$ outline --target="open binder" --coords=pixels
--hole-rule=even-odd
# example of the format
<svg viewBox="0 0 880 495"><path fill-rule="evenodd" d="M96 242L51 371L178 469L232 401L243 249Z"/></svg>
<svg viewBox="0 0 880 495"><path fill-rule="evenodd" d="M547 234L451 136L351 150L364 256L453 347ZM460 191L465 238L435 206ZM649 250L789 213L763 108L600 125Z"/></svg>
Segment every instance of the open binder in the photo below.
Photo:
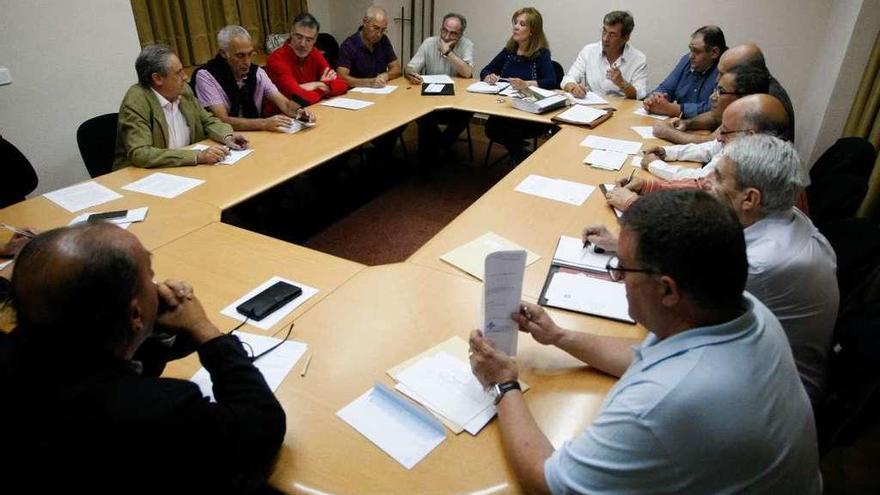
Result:
<svg viewBox="0 0 880 495"><path fill-rule="evenodd" d="M581 239L565 236L561 236L538 301L540 305L582 313L635 324L629 313L624 283L612 281L605 268L608 261L612 256L604 253L597 253L593 245L583 248Z"/></svg>

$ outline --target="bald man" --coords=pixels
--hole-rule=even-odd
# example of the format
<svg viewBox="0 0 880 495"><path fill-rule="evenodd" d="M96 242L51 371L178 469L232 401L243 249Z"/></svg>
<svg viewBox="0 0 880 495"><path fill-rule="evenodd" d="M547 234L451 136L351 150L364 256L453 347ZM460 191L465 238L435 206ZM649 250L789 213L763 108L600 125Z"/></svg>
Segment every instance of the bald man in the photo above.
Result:
<svg viewBox="0 0 880 495"><path fill-rule="evenodd" d="M209 320L189 284L178 281L154 282L149 254L134 235L110 223L97 223L57 229L38 235L19 252L12 282L12 296L17 314L17 328L0 342L0 394L5 400L0 412L2 424L16 426L6 429L0 462L5 467L1 483L35 493L82 491L89 493L240 493L263 485L285 434L285 413L236 337L221 333ZM194 350L212 378L215 402L209 401L191 381L157 377L167 356ZM148 356L146 349L166 351Z"/></svg>
<svg viewBox="0 0 880 495"><path fill-rule="evenodd" d="M716 131L721 122L722 110L713 109L689 119L673 119L654 123L654 136L678 144L696 143L710 141L716 138L717 134L696 134L691 131L704 130ZM767 70L765 58L760 48L755 43L747 43L730 48L720 57L718 65L719 81L721 77L733 67L744 65ZM781 138L794 142L794 110L787 92L778 81L771 74L767 93L779 99L785 107L788 116L789 124Z"/></svg>

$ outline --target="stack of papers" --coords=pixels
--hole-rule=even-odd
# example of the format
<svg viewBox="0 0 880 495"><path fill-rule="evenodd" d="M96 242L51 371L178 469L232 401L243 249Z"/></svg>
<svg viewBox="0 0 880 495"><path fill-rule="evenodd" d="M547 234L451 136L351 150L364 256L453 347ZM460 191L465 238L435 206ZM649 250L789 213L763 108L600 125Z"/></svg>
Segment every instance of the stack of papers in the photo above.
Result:
<svg viewBox="0 0 880 495"><path fill-rule="evenodd" d="M430 84L453 84L454 80L449 76L444 74L445 75L424 75L420 76L423 83Z"/></svg>
<svg viewBox="0 0 880 495"><path fill-rule="evenodd" d="M557 115L556 118L574 123L588 124L599 118L604 117L607 113L606 111L597 109L583 105L575 105L567 110Z"/></svg>
<svg viewBox="0 0 880 495"><path fill-rule="evenodd" d="M252 153L255 150L251 149L235 150L230 149L229 154L222 160L216 163L219 163L217 164L232 165L238 161ZM202 144L195 144L189 148L193 150L200 151L209 148L209 146Z"/></svg>
<svg viewBox="0 0 880 495"><path fill-rule="evenodd" d="M360 397L337 412L337 416L347 423L406 468L410 469L446 439L446 435L443 425L435 418L396 394L391 389L377 382L373 387Z"/></svg>
<svg viewBox="0 0 880 495"><path fill-rule="evenodd" d="M596 149L610 151L627 154L637 154L641 148L642 143L633 141L615 139L594 135L589 135L579 145Z"/></svg>
<svg viewBox="0 0 880 495"><path fill-rule="evenodd" d="M509 85L509 83L503 82L499 82L493 85L487 83L482 81L478 81L468 86L467 91L469 92L489 94L496 94L507 88Z"/></svg>
<svg viewBox="0 0 880 495"><path fill-rule="evenodd" d="M551 280L543 295L545 300L543 304L555 307L634 323L633 319L629 316L625 285L602 278L590 276L583 273L571 273L560 270L552 276Z"/></svg>
<svg viewBox="0 0 880 495"><path fill-rule="evenodd" d="M537 175L531 174L518 185L515 189L516 191L549 199L559 201L580 207L595 188L593 186L560 179L555 179Z"/></svg>
<svg viewBox="0 0 880 495"><path fill-rule="evenodd" d="M123 196L106 187L93 181L83 183L60 189L44 194L45 197L70 212L75 212L87 208L99 205L122 197Z"/></svg>
<svg viewBox="0 0 880 495"><path fill-rule="evenodd" d="M373 102L341 97L331 99L321 102L320 105L351 110L359 110L370 106L374 104Z"/></svg>
<svg viewBox="0 0 880 495"><path fill-rule="evenodd" d="M278 323L297 308L308 300L318 292L318 289L293 281L277 276L275 276L233 302L221 311L221 314L239 321L245 321L246 317L236 310L238 306L276 283L282 281L302 288L302 293L294 299L259 321L249 319L248 323L264 330L268 330Z"/></svg>
<svg viewBox="0 0 880 495"><path fill-rule="evenodd" d="M614 171L621 169L627 158L627 154L614 151L608 151L597 149L593 149L585 158L583 162L597 168Z"/></svg>
<svg viewBox="0 0 880 495"><path fill-rule="evenodd" d="M374 94L381 94L385 95L391 93L398 88L394 85L387 85L381 88L363 87L357 87L349 89L349 92L357 93Z"/></svg>
<svg viewBox="0 0 880 495"><path fill-rule="evenodd" d="M659 120L665 120L669 118L668 116L653 114L649 114L644 108L640 108L636 110L632 113L639 115L653 118Z"/></svg>
<svg viewBox="0 0 880 495"><path fill-rule="evenodd" d="M126 215L121 217L109 218L101 221L104 221L116 224L125 229L129 227L131 223L140 222L144 221L148 211L148 207L140 207L142 208L131 209L127 210ZM89 216L98 212L94 211L81 214L74 218L69 224L70 225L86 222Z"/></svg>
<svg viewBox="0 0 880 495"><path fill-rule="evenodd" d="M493 252L519 250L524 248L492 232L489 232L480 237L441 256L441 260L458 268L481 280L484 280L485 258ZM529 265L539 260L540 256L526 249L527 256L526 265Z"/></svg>
<svg viewBox="0 0 880 495"><path fill-rule="evenodd" d="M653 139L654 137L653 132L653 128L650 126L632 126L631 128L644 139Z"/></svg>
<svg viewBox="0 0 880 495"><path fill-rule="evenodd" d="M596 253L594 245L590 244L587 248L584 248L582 239L562 235L560 238L552 262L567 266L605 273L607 264L613 255L602 253Z"/></svg>
<svg viewBox="0 0 880 495"><path fill-rule="evenodd" d="M603 98L592 91L588 91L584 98L572 98L576 104L587 105L608 104L608 101Z"/></svg>
<svg viewBox="0 0 880 495"><path fill-rule="evenodd" d="M304 343L293 341L287 341L253 363L261 372L273 393L306 351L308 346ZM242 343L246 343L245 347L255 356L269 349L279 343L282 339L258 335L240 331L234 333ZM207 397L214 403L213 386L210 376L206 369L201 368L190 380L198 385L203 395Z"/></svg>
<svg viewBox="0 0 880 495"><path fill-rule="evenodd" d="M170 199L174 198L187 191L203 183L203 180L159 172L145 177L122 187L122 189Z"/></svg>

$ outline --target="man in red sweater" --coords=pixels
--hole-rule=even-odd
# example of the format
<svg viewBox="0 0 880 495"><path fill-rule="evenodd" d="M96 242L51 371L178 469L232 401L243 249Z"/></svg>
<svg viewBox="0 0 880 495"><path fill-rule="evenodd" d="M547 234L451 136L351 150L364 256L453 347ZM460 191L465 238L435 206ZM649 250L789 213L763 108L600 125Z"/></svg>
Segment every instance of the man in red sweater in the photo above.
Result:
<svg viewBox="0 0 880 495"><path fill-rule="evenodd" d="M344 94L349 89L344 80L338 77L319 50L314 47L320 27L315 17L308 13L302 13L295 17L290 37L286 43L274 51L267 59L267 73L282 94L305 107L318 102L323 98Z"/></svg>

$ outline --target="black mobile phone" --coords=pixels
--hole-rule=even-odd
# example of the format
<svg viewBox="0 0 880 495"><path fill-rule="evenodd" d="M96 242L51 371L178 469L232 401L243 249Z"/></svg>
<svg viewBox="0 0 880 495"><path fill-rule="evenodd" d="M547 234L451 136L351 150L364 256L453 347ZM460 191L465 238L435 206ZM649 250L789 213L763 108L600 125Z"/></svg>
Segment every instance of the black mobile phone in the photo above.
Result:
<svg viewBox="0 0 880 495"><path fill-rule="evenodd" d="M298 297L303 293L300 287L281 281L279 281L236 307L236 310L241 314L248 317L253 320L260 321L279 308Z"/></svg>
<svg viewBox="0 0 880 495"><path fill-rule="evenodd" d="M127 210L118 210L116 211L111 211L91 214L87 219L88 222L91 222L101 220L106 220L110 219L123 217L127 216L128 212Z"/></svg>

